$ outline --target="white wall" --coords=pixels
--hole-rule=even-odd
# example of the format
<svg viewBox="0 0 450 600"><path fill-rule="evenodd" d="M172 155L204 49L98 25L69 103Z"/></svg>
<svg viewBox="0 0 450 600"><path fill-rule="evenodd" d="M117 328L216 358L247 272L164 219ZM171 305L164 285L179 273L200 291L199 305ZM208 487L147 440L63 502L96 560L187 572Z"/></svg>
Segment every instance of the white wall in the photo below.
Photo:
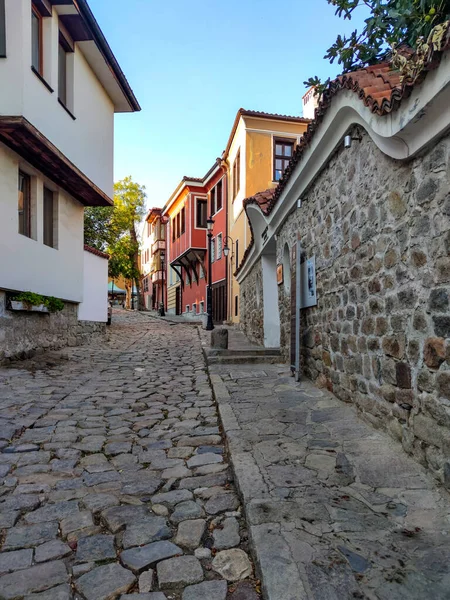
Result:
<svg viewBox="0 0 450 600"><path fill-rule="evenodd" d="M30 291L79 303L83 298L83 206L63 191L56 187L14 153L0 143L0 288L18 291ZM32 233L34 240L18 233L18 174L19 168L32 176ZM43 188L44 182L50 189L54 190L58 205L57 216L57 249L48 247L43 244Z"/></svg>
<svg viewBox="0 0 450 600"><path fill-rule="evenodd" d="M74 81L72 111L77 120L71 118L58 101L58 44L59 20L55 8L52 17L44 18L44 78L55 92L51 93L31 70L31 0L6 0L7 59L0 59L0 81L9 83L0 87L0 115L23 116L45 136L102 190L112 198L113 192L113 156L114 110L113 103L85 59L79 46L75 43L75 53L68 58L73 62L73 77Z"/></svg>
<svg viewBox="0 0 450 600"><path fill-rule="evenodd" d="M270 348L279 347L280 343L280 319L278 301L278 294L276 274L276 255L263 255L261 258L262 265L263 285L264 330L264 346Z"/></svg>
<svg viewBox="0 0 450 600"><path fill-rule="evenodd" d="M107 322L108 293L107 289L108 283L108 260L104 258L97 256L88 251L84 251L84 265L83 288L84 301L78 306L78 320L102 322Z"/></svg>

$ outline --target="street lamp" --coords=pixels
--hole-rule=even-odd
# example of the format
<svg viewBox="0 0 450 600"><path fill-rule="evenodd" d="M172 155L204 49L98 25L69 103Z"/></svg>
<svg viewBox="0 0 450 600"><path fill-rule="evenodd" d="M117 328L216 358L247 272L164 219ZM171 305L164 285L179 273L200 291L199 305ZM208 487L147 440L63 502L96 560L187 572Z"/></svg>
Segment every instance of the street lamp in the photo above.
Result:
<svg viewBox="0 0 450 600"><path fill-rule="evenodd" d="M162 272L161 285L162 286L161 291L160 316L165 318L164 297L164 282L165 260L165 256L162 252L161 255L161 268Z"/></svg>
<svg viewBox="0 0 450 600"><path fill-rule="evenodd" d="M228 257L230 251L230 247L228 246L227 241L228 239L231 243L231 250L233 253L233 245L234 241L233 240L230 236L225 236L225 245L223 249L223 253L225 257Z"/></svg>
<svg viewBox="0 0 450 600"><path fill-rule="evenodd" d="M208 277L207 300L207 312L208 316L207 321L206 330L210 331L214 329L212 310L212 258L211 254L212 244L212 230L214 225L214 221L211 216L207 220L208 251Z"/></svg>

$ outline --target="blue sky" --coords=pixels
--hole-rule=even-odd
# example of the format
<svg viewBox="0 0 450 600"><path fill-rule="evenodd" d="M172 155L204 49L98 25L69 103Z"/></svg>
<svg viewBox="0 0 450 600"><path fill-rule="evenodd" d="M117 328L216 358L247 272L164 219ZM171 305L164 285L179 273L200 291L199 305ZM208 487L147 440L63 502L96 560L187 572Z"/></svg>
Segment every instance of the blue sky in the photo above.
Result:
<svg viewBox="0 0 450 600"><path fill-rule="evenodd" d="M292 115L301 115L301 99L305 91L304 80L316 74L324 79L339 74L338 64L330 65L323 56L338 34L348 32L361 24L364 17L362 11L350 23L335 16L333 7L323 0L228 0L224 3L217 0L90 0L90 5L142 107L142 113L116 115L115 164L115 180L131 175L133 179L146 186L148 207L163 205L184 175L202 177L224 149L237 111L241 107L248 109Z"/></svg>

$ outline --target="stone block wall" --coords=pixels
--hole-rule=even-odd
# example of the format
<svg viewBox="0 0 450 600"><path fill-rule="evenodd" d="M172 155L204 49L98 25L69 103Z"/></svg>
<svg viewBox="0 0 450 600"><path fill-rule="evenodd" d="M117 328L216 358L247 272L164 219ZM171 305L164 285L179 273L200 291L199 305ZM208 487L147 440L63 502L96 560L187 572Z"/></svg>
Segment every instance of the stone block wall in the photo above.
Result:
<svg viewBox="0 0 450 600"><path fill-rule="evenodd" d="M9 360L27 358L40 351L53 350L69 346L88 344L94 337L106 335L106 323L78 321L77 314L78 304L66 302L63 310L57 313L49 314L10 311L6 309L6 294L0 290L0 364Z"/></svg>
<svg viewBox="0 0 450 600"><path fill-rule="evenodd" d="M264 312L262 278L262 267L261 260L257 262L244 281L240 286L240 327L250 341L260 345L264 345Z"/></svg>
<svg viewBox="0 0 450 600"><path fill-rule="evenodd" d="M379 151L366 133L361 143L355 142L349 150L340 147L302 199L302 207L290 215L280 230L277 241L277 263L282 262L285 243L291 248L299 232L306 257L316 256L318 306L303 310L302 360L305 374L347 402L355 403L367 420L377 427L385 429L402 443L404 448L450 486L450 137L442 139L426 152L407 163L392 160ZM279 286L282 351L288 360L290 333L290 306L284 287ZM256 311L247 306L243 312L250 317ZM244 283L248 295L253 284L249 281ZM252 331L252 324L245 324L246 330Z"/></svg>

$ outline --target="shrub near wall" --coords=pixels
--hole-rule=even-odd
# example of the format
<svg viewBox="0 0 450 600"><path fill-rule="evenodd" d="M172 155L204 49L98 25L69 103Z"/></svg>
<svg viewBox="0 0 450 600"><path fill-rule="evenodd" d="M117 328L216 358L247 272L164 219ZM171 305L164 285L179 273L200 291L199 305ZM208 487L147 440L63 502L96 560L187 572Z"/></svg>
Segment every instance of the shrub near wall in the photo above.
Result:
<svg viewBox="0 0 450 600"><path fill-rule="evenodd" d="M450 138L446 137L422 155L407 163L392 160L379 151L366 133L361 143L354 142L350 149L339 149L302 199L302 207L290 215L277 236L277 262L282 262L285 242L292 246L300 232L303 249L308 257L316 254L318 307L303 310L303 361L305 373L320 385L327 387L344 401L355 403L371 423L387 430L424 464L428 466L450 487L450 316L449 307L450 285ZM280 285L281 340L286 360L289 352L290 320L289 301Z"/></svg>

